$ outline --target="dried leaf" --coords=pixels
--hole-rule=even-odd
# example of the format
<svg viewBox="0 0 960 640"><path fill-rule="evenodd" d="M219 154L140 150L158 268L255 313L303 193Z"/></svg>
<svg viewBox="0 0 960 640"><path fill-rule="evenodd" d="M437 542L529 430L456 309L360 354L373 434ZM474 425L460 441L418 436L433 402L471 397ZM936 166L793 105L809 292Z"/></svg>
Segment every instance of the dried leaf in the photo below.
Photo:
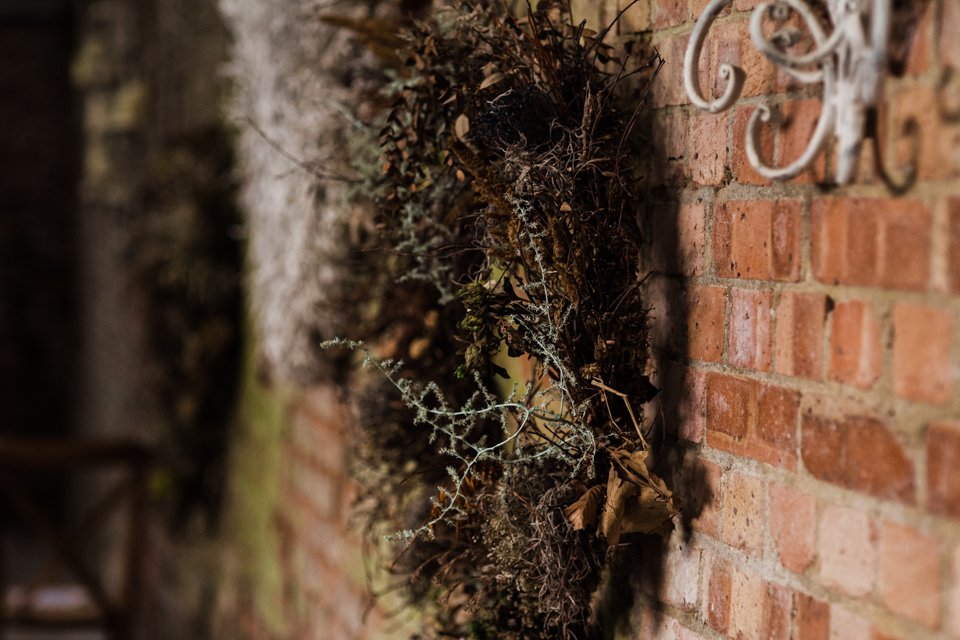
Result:
<svg viewBox="0 0 960 640"><path fill-rule="evenodd" d="M454 122L454 131L457 138L462 141L465 141L470 129L470 123L468 117L464 114L459 115Z"/></svg>
<svg viewBox="0 0 960 640"><path fill-rule="evenodd" d="M636 494L638 489L637 485L623 480L615 467L612 466L608 476L606 505L601 518L599 533L606 538L608 545L616 545L619 541L621 532L624 508L628 499Z"/></svg>
<svg viewBox="0 0 960 640"><path fill-rule="evenodd" d="M625 477L632 482L642 485L651 483L651 474L648 469L646 463L648 452L643 450L636 451L631 453L623 449L619 449L613 452L612 457L615 464L625 473Z"/></svg>
<svg viewBox="0 0 960 640"><path fill-rule="evenodd" d="M600 484L589 489L575 502L564 510L565 515L572 525L575 531L579 531L593 524L596 520L599 503L603 492L603 488Z"/></svg>
<svg viewBox="0 0 960 640"><path fill-rule="evenodd" d="M572 212L572 208L570 204L567 202L563 202L560 206L559 211L562 212Z"/></svg>
<svg viewBox="0 0 960 640"><path fill-rule="evenodd" d="M664 526L676 513L671 498L667 497L652 487L643 487L637 496L629 500L625 506L621 522L621 533L641 533L645 534L654 533L661 530Z"/></svg>
<svg viewBox="0 0 960 640"><path fill-rule="evenodd" d="M506 75L500 72L495 72L489 76L484 79L479 85L478 90L483 90L492 86L500 82L506 78Z"/></svg>

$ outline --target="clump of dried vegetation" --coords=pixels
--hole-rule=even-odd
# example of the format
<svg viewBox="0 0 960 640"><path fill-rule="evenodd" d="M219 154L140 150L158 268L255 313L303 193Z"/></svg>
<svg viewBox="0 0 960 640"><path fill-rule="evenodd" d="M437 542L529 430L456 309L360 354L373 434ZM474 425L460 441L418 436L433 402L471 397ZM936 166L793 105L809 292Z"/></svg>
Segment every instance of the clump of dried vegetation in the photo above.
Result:
<svg viewBox="0 0 960 640"><path fill-rule="evenodd" d="M641 247L632 172L630 135L641 109L643 89L659 67L659 58L628 44L616 49L606 40L615 23L598 34L573 21L568 2L542 2L520 20L496 2L473 1L442 10L404 35L400 49L385 46L397 39L382 22L330 18L372 44L384 61L403 60L404 64L386 72L386 100L377 135L375 171L368 171L368 183L377 193L375 230L356 251L368 266L374 297L355 336L333 343L363 354L357 362L378 371L354 391L359 421L356 473L366 490L361 501L371 531L396 530L399 551L389 567L406 597L428 611L433 625L423 636L490 638L584 638L596 627L590 605L606 561L625 535L669 531L675 511L670 490L650 468L642 408L657 392L648 377L647 316L638 275Z"/></svg>

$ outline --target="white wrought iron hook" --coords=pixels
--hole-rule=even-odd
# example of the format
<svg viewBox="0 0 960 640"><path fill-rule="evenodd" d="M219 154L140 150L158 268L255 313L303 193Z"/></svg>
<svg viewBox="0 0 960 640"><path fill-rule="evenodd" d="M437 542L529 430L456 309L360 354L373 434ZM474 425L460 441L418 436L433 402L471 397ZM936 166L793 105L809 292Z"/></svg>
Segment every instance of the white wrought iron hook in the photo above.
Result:
<svg viewBox="0 0 960 640"><path fill-rule="evenodd" d="M760 3L754 10L750 23L751 40L761 53L797 81L804 84L822 83L823 104L818 124L805 149L793 162L781 168L765 165L759 154L760 126L773 118L769 105L761 104L751 116L744 141L748 158L754 169L765 178L780 180L796 177L817 158L832 135L836 139L838 158L836 181L840 184L849 183L854 177L864 134L866 111L877 104L886 65L886 52L891 20L891 0L828 0L831 28L828 36L806 0L776 0ZM698 66L705 39L714 20L732 0L711 0L695 24L684 58L684 85L691 102L699 108L715 114L729 109L740 96L745 79L744 70L728 63L720 64L719 75L726 83L722 96L712 101L704 96L699 82ZM785 50L795 40L790 32L778 32L768 39L763 32L763 17L769 14L776 22L784 22L791 13L795 13L813 40L813 51L795 56Z"/></svg>

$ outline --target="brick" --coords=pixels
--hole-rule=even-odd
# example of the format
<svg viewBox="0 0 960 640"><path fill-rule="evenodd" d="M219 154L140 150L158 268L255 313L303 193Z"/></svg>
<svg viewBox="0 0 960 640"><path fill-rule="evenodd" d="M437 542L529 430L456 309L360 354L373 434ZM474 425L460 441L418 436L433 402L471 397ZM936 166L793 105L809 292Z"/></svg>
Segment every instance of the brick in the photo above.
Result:
<svg viewBox="0 0 960 640"><path fill-rule="evenodd" d="M731 637L755 640L760 640L764 619L764 608L765 603L764 592L764 582L757 574L744 570L739 567L733 567L731 574L731 604L730 625L728 633Z"/></svg>
<svg viewBox="0 0 960 640"><path fill-rule="evenodd" d="M956 176L960 171L960 125L945 118L929 116L940 111L943 98L938 95L938 90L932 82L914 86L905 86L892 95L893 131L906 133L895 138L894 162L899 166L915 166L919 180L940 180Z"/></svg>
<svg viewBox="0 0 960 640"><path fill-rule="evenodd" d="M663 377L656 383L661 389L661 401L667 424L676 425L676 435L681 439L696 443L703 440L705 426L704 422L705 414L705 377L702 371L688 368L676 363L667 363L663 368Z"/></svg>
<svg viewBox="0 0 960 640"><path fill-rule="evenodd" d="M747 455L761 461L791 469L795 466L797 438L797 418L799 411L800 394L796 391L768 385L760 385L758 389L757 408L757 420L752 441L746 451Z"/></svg>
<svg viewBox="0 0 960 640"><path fill-rule="evenodd" d="M730 623L732 588L732 568L729 562L719 558L714 558L712 563L708 581L707 599L704 605L706 623L713 629L722 634L726 633Z"/></svg>
<svg viewBox="0 0 960 640"><path fill-rule="evenodd" d="M679 609L693 612L696 608L700 582L702 549L684 542L682 533L677 530L671 538L664 558L662 579L660 586L660 596L663 602Z"/></svg>
<svg viewBox="0 0 960 640"><path fill-rule="evenodd" d="M689 289L687 300L688 309L687 328L687 354L691 359L718 362L722 360L724 340L724 321L726 288L718 286L694 286Z"/></svg>
<svg viewBox="0 0 960 640"><path fill-rule="evenodd" d="M950 293L960 293L960 198L949 198L947 205L947 232L948 236L947 241L948 250L947 263L947 280Z"/></svg>
<svg viewBox="0 0 960 640"><path fill-rule="evenodd" d="M758 478L735 472L729 472L723 478L723 496L721 540L732 546L760 556L765 536L766 511L765 507L766 489L764 481Z"/></svg>
<svg viewBox="0 0 960 640"><path fill-rule="evenodd" d="M820 582L829 588L837 589L851 596L864 597L873 591L876 572L876 544L873 526L868 515L861 511L851 508L831 505L824 510L819 523Z"/></svg>
<svg viewBox="0 0 960 640"><path fill-rule="evenodd" d="M719 537L722 506L722 469L715 463L692 456L686 456L676 474L674 488L679 497L684 519L689 521L689 526L694 530L715 537Z"/></svg>
<svg viewBox="0 0 960 640"><path fill-rule="evenodd" d="M812 495L784 485L769 484L769 518L771 535L774 541L780 562L786 568L801 575L812 565L815 558L816 530L816 500Z"/></svg>
<svg viewBox="0 0 960 640"><path fill-rule="evenodd" d="M906 58L904 68L905 73L910 76L921 76L929 69L933 54L933 41L932 37L934 8L932 4L928 4L922 16L911 33L910 41L906 46Z"/></svg>
<svg viewBox="0 0 960 640"><path fill-rule="evenodd" d="M830 613L830 640L875 640L871 625L867 620L836 605L832 605Z"/></svg>
<svg viewBox="0 0 960 640"><path fill-rule="evenodd" d="M636 625L635 633L632 637L638 640L648 638L660 640L677 640L677 624L674 619L659 611L645 606L640 612L639 621Z"/></svg>
<svg viewBox="0 0 960 640"><path fill-rule="evenodd" d="M820 380L823 375L823 355L824 331L828 306L828 298L823 294L788 291L784 291L777 306L774 357L775 361L774 368L778 373Z"/></svg>
<svg viewBox="0 0 960 640"><path fill-rule="evenodd" d="M870 305L861 301L846 301L837 303L832 314L832 328L829 373L830 379L865 389L871 388L879 378L881 365L881 327L876 315Z"/></svg>
<svg viewBox="0 0 960 640"><path fill-rule="evenodd" d="M677 279L664 277L655 274L649 278L644 290L645 298L652 310L649 331L651 346L654 352L664 357L680 357L686 354L688 326L691 322L687 292Z"/></svg>
<svg viewBox="0 0 960 640"><path fill-rule="evenodd" d="M688 5L687 0L659 0L653 4L654 8L654 28L662 28L676 26L686 21L688 17Z"/></svg>
<svg viewBox="0 0 960 640"><path fill-rule="evenodd" d="M955 323L952 311L919 304L899 303L894 310L893 372L895 393L909 400L940 405L947 404L951 400L954 380L951 355L953 350Z"/></svg>
<svg viewBox="0 0 960 640"><path fill-rule="evenodd" d="M943 2L940 30L940 49L939 53L942 64L951 66L955 70L960 68L960 39L948 35L960 33L960 7L956 2Z"/></svg>
<svg viewBox="0 0 960 640"><path fill-rule="evenodd" d="M754 380L710 372L706 379L707 407L706 424L709 444L713 447L789 469L794 468L796 461L796 423L799 406L799 394L794 391L759 383Z"/></svg>
<svg viewBox="0 0 960 640"><path fill-rule="evenodd" d="M929 280L929 258L931 250L931 216L929 208L919 200L892 199L819 198L811 206L811 262L815 278L822 282L910 290L925 290Z"/></svg>
<svg viewBox="0 0 960 640"><path fill-rule="evenodd" d="M787 640L790 635L790 623L792 612L792 593L788 588L765 581L757 574L739 567L732 567L731 572L731 591L728 635L732 637L747 640Z"/></svg>
<svg viewBox="0 0 960 640"><path fill-rule="evenodd" d="M774 201L733 201L716 203L714 213L713 246L717 275L726 278L796 281L800 276L800 225L801 203L795 200L778 200Z"/></svg>
<svg viewBox="0 0 960 640"><path fill-rule="evenodd" d="M737 107L734 113L731 156L730 164L733 175L736 181L742 184L760 185L770 183L770 181L759 174L750 163L746 151L746 141L747 129L751 116L757 107L751 106ZM759 129L757 148L761 162L767 165L772 165L774 161L774 128L763 124Z"/></svg>
<svg viewBox="0 0 960 640"><path fill-rule="evenodd" d="M692 116L690 129L693 142L690 149L690 169L693 182L698 185L711 186L718 186L725 182L727 151L727 119L725 115L706 113L698 113Z"/></svg>
<svg viewBox="0 0 960 640"><path fill-rule="evenodd" d="M707 400L707 429L741 439L746 437L755 403L756 390L756 381L714 373L709 373L706 380Z"/></svg>
<svg viewBox="0 0 960 640"><path fill-rule="evenodd" d="M881 528L879 550L879 593L886 606L894 613L933 629L939 628L941 603L941 550L939 542L933 537L926 535L911 527L887 521Z"/></svg>
<svg viewBox="0 0 960 640"><path fill-rule="evenodd" d="M927 469L927 497L929 510L936 513L960 519L960 422L938 422L930 426L926 439Z"/></svg>
<svg viewBox="0 0 960 640"><path fill-rule="evenodd" d="M817 99L801 99L787 101L782 108L782 123L780 129L780 143L779 166L786 166L798 159L805 150L812 137L821 115L822 107L821 101ZM824 155L820 155L810 166L793 180L798 183L811 183L824 180L826 176L826 164Z"/></svg>
<svg viewBox="0 0 960 640"><path fill-rule="evenodd" d="M681 186L685 184L688 178L687 159L688 154L689 134L688 115L680 109L664 109L656 113L653 134L653 145L656 150L656 158L649 167L652 179L657 185L666 185Z"/></svg>
<svg viewBox="0 0 960 640"><path fill-rule="evenodd" d="M650 91L650 103L653 108L668 106L687 104L689 100L685 91L683 79L683 63L685 50L689 39L689 35L672 34L655 43L664 60L664 64L652 85ZM708 62L701 58L701 68L705 67Z"/></svg>
<svg viewBox="0 0 960 640"><path fill-rule="evenodd" d="M960 547L956 547L953 552L951 565L952 573L952 588L949 595L949 604L951 615L951 629L953 638L960 638Z"/></svg>
<svg viewBox="0 0 960 640"><path fill-rule="evenodd" d="M825 602L817 600L811 596L801 593L795 593L795 609L794 640L829 640L830 634L830 606Z"/></svg>
<svg viewBox="0 0 960 640"><path fill-rule="evenodd" d="M771 322L772 292L768 290L753 290L734 288L731 292L731 303L728 352L731 364L760 371L769 371L772 357L771 342Z"/></svg>
<svg viewBox="0 0 960 640"><path fill-rule="evenodd" d="M794 605L792 591L786 587L769 582L765 584L764 615L763 622L758 637L762 640L788 640L791 635L791 622Z"/></svg>
<svg viewBox="0 0 960 640"><path fill-rule="evenodd" d="M692 276L701 276L705 274L705 263L704 252L706 244L705 231L705 206L702 202L682 203L665 202L651 206L648 215L651 221L650 236L658 240L651 245L651 257L654 267L664 272Z"/></svg>
<svg viewBox="0 0 960 640"><path fill-rule="evenodd" d="M915 496L913 464L900 443L881 421L867 416L848 416L840 420L808 413L803 416L801 431L801 455L807 470L818 479L882 498L911 502Z"/></svg>
<svg viewBox="0 0 960 640"><path fill-rule="evenodd" d="M719 77L719 66L725 63L740 67L746 75L742 95L747 96L763 95L769 93L775 88L777 72L776 65L771 64L753 45L749 32L748 21L729 21L714 24L711 36L706 46L711 46L711 69L709 78L712 83L711 87L714 96L722 95L727 82Z"/></svg>

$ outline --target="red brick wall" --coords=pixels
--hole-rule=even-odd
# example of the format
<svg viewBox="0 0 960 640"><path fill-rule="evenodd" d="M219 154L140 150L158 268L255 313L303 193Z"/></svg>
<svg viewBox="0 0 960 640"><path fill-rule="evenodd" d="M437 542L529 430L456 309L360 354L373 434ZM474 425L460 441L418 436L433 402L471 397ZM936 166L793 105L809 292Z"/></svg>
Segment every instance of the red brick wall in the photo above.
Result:
<svg viewBox="0 0 960 640"><path fill-rule="evenodd" d="M649 29L666 62L651 94L653 112L647 134L654 150L647 172L651 285L657 352L667 428L678 436L676 490L684 501L690 532L679 531L628 624L632 638L761 638L765 639L960 638L960 335L960 84L960 2L931 0L925 7L915 36L907 45L906 73L887 82L879 118L881 156L892 172L916 157L917 178L902 195L893 195L872 165L873 149L866 149L855 184L830 191L817 185L830 172L825 160L795 180L771 184L751 170L742 147L746 121L761 99L778 104L787 126L765 134L765 160L781 165L800 155L821 109L817 93L792 84L754 51L746 32L753 1L739 0L716 21L703 55L703 84L713 87L718 62L738 61L748 74L744 97L732 111L714 116L691 107L682 88L682 59L690 31L705 1L658 0L632 8L628 15L634 28Z"/></svg>
<svg viewBox="0 0 960 640"><path fill-rule="evenodd" d="M652 115L645 131L651 148L645 186L656 360L667 432L678 441L668 459L677 469L672 483L684 506L684 521L659 557L643 557L645 578L621 631L624 638L841 640L960 638L960 333L960 28L960 2L933 0L926 4L901 77L889 78L879 116L881 156L892 172L915 158L918 177L903 194L893 195L872 166L873 150L866 149L855 184L830 191L817 185L830 170L825 160L797 179L771 185L748 166L742 144L747 119L760 99L769 97L786 115L786 127L766 133L764 154L779 165L798 155L818 119L818 94L790 83L752 49L746 32L752 0L739 0L716 22L704 55L703 70L737 59L749 74L744 97L735 109L720 115L703 114L688 104L680 75L685 45L704 0L652 0L638 3L626 16L629 27L650 31L666 62L651 94ZM347 528L347 506L352 492L344 474L345 410L328 390L316 390L294 405L280 460L281 488L276 518L290 638L383 638L389 635L377 610L366 623L357 536ZM611 17L615 3L580 2L581 11L593 21ZM249 637L274 637L251 616L245 624Z"/></svg>

